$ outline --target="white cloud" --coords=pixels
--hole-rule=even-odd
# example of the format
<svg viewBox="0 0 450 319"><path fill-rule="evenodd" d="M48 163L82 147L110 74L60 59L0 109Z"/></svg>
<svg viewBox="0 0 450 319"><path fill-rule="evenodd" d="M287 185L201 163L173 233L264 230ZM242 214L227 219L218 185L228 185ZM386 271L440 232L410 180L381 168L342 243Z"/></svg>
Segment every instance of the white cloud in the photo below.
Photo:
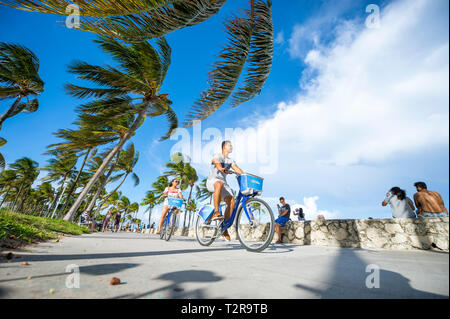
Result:
<svg viewBox="0 0 450 319"><path fill-rule="evenodd" d="M278 127L278 166L275 174L264 174L266 194L283 193L297 198L301 188L301 197L316 198L311 194L320 194L321 199L335 197L349 204L349 189L359 191L356 201L365 196L364 190L374 186L368 185L385 180L392 172L378 170L377 166L384 165L401 156L435 148L448 148L449 112L449 83L448 4L444 1L395 1L381 10L381 28L369 29L352 20L340 22L334 30L335 38L330 42L322 42L310 24L304 28L296 26L289 42L292 57L301 58L307 67L302 76L298 95L280 102L277 111L271 117L257 121L256 131L267 131L267 127ZM301 39L306 33L314 44L308 52L301 53ZM245 165L246 171L256 172L262 165ZM417 158L408 158L404 165L417 166ZM305 189L311 192L306 194Z"/></svg>
<svg viewBox="0 0 450 319"><path fill-rule="evenodd" d="M284 44L285 41L284 32L282 31L278 33L274 41L274 43L279 44Z"/></svg>
<svg viewBox="0 0 450 319"><path fill-rule="evenodd" d="M398 152L407 152L427 146L448 144L448 114L449 92L448 38L443 30L441 36L433 34L436 14L439 18L439 6L434 2L417 0L398 2L384 8L380 29L364 29L355 34L358 28L348 22L340 25L336 40L325 48L320 45L308 52L304 61L308 67L307 71L318 76L308 80L304 91L292 102L280 102L278 110L273 117L259 123L259 129L263 130L269 125L276 124L280 129L280 144L288 145L291 153L302 157L307 153L323 163L337 165L352 165L362 163L379 163L387 160ZM305 31L297 26L290 41L292 52L296 52L297 37Z"/></svg>

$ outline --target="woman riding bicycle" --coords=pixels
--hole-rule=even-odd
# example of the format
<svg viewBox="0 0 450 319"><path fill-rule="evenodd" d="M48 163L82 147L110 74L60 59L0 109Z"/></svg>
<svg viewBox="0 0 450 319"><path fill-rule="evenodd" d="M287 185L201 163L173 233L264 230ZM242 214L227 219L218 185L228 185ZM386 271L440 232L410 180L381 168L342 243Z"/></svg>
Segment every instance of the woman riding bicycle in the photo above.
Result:
<svg viewBox="0 0 450 319"><path fill-rule="evenodd" d="M160 234L162 224L169 210L169 207L168 198L179 198L183 199L183 196L180 189L178 187L179 183L179 179L173 179L170 183L168 187L164 190L162 197L166 197L164 201L163 206L162 214L156 234ZM173 211L176 215L178 212L178 208L174 208Z"/></svg>
<svg viewBox="0 0 450 319"><path fill-rule="evenodd" d="M229 174L229 169L232 168L236 173L240 174L244 173L228 155L232 152L232 145L230 141L224 141L222 144L222 154L216 154L212 160L210 172L207 181L206 185L209 191L213 193L214 203L214 213L211 220L223 220L224 216L220 215L219 208L220 203L223 199L226 202L227 206L225 213L225 220L226 219L230 218L235 204L235 200L232 194L232 190L227 183L226 179L226 175ZM228 242L230 241L230 237L226 229L222 234Z"/></svg>

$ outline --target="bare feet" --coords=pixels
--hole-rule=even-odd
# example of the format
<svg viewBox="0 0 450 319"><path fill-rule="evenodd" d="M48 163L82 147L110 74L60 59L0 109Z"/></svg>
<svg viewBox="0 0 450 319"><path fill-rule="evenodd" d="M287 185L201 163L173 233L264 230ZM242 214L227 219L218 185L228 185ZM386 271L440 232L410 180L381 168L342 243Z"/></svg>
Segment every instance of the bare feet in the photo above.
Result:
<svg viewBox="0 0 450 319"><path fill-rule="evenodd" d="M211 217L211 221L217 220L221 220L225 218L223 217L222 213L221 215L219 211L215 211L213 216Z"/></svg>

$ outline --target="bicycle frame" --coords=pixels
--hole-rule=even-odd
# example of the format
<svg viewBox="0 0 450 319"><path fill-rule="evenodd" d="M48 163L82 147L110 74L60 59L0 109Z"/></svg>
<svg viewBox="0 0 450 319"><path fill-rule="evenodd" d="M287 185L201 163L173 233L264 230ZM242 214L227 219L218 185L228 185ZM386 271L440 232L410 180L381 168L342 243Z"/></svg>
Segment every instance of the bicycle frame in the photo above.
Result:
<svg viewBox="0 0 450 319"><path fill-rule="evenodd" d="M254 217L251 211L252 210L248 211L246 206L245 203L248 199L253 197L255 196L247 196L243 195L240 191L235 199L235 206L232 213L231 217L228 219L223 219L225 220L221 223L221 227L223 231L231 227L234 223L237 211L237 210L242 202L243 209L250 223L252 221ZM219 211L222 213L220 206L219 207Z"/></svg>

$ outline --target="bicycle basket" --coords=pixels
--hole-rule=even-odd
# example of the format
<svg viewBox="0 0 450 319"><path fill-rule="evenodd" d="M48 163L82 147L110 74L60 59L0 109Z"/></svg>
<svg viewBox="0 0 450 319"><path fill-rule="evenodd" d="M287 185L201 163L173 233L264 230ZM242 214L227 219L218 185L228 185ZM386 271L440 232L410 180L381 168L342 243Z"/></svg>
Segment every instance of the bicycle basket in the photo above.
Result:
<svg viewBox="0 0 450 319"><path fill-rule="evenodd" d="M179 208L181 208L183 204L183 200L179 198L168 198L168 204L169 206L173 206Z"/></svg>
<svg viewBox="0 0 450 319"><path fill-rule="evenodd" d="M253 195L261 195L262 193L263 182L263 178L259 177L258 176L246 173L239 176L238 177L238 181L240 188L241 193L246 196Z"/></svg>
<svg viewBox="0 0 450 319"><path fill-rule="evenodd" d="M210 205L204 205L206 206L202 207L198 213L198 214L205 222L214 212L214 207Z"/></svg>

